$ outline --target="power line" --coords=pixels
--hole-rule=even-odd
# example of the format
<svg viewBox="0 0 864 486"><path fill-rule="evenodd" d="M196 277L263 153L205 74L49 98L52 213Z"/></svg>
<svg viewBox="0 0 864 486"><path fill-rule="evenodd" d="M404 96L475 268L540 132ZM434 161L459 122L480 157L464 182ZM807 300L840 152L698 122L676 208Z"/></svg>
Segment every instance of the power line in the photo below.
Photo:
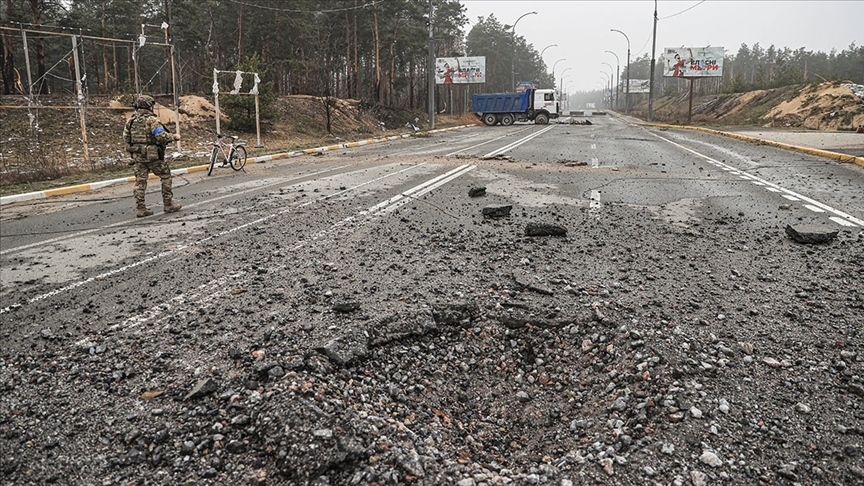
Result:
<svg viewBox="0 0 864 486"><path fill-rule="evenodd" d="M677 13L665 17L659 18L657 19L659 20L663 20L671 18L684 13L700 5L706 1L707 0L702 0L687 9L686 9Z"/></svg>
<svg viewBox="0 0 864 486"><path fill-rule="evenodd" d="M228 0L233 3L245 6L267 10L284 12L305 14L308 13L334 13L361 9L369 7L387 0L378 0L358 6L323 10L305 10L289 9L276 7L272 7L254 4L238 0Z"/></svg>

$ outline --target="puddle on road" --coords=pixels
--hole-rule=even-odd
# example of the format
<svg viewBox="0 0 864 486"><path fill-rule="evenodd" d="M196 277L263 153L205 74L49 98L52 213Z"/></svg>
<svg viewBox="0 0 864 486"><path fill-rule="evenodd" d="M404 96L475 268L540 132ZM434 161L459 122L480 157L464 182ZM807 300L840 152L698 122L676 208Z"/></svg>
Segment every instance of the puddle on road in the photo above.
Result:
<svg viewBox="0 0 864 486"><path fill-rule="evenodd" d="M523 206L534 207L540 207L550 205L567 205L588 207L590 201L580 198L570 197L559 194L560 190L558 186L553 184L542 184L529 182L512 175L479 169L472 173L474 177L484 179L487 194L493 194L505 197Z"/></svg>

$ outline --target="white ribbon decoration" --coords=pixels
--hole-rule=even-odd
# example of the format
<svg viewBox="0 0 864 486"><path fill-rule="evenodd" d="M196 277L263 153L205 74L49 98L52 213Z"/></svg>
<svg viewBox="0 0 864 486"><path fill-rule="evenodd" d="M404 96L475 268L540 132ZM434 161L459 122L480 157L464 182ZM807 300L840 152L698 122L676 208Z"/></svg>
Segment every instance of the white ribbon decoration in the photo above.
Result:
<svg viewBox="0 0 864 486"><path fill-rule="evenodd" d="M253 72L254 76L254 85L251 91L250 92L251 95L257 95L259 94L258 90L258 86L260 82L260 78L258 74Z"/></svg>
<svg viewBox="0 0 864 486"><path fill-rule="evenodd" d="M242 77L243 72L241 71L236 71L235 75L235 79L233 84L234 88L230 93L231 94L239 94L240 90L241 89L243 80Z"/></svg>

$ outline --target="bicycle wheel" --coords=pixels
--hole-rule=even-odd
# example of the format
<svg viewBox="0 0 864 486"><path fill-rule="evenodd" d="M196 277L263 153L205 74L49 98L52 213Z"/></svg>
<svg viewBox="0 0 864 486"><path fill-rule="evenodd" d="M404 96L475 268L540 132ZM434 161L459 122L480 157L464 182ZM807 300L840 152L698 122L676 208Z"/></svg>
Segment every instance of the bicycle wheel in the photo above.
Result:
<svg viewBox="0 0 864 486"><path fill-rule="evenodd" d="M230 164L235 171L239 171L245 166L247 159L247 155L246 150L244 146L236 146L233 151L230 160Z"/></svg>
<svg viewBox="0 0 864 486"><path fill-rule="evenodd" d="M207 176L210 176L212 174L217 156L217 150L215 146L211 152L208 169L207 172Z"/></svg>

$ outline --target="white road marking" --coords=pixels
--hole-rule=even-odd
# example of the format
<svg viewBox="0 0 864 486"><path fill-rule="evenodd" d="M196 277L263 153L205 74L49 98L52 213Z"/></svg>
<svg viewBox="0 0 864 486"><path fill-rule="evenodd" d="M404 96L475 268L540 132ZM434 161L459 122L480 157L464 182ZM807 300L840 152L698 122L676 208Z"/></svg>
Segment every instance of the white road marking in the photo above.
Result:
<svg viewBox="0 0 864 486"><path fill-rule="evenodd" d="M82 236L96 232L127 225L132 225L132 221L126 220L119 222L73 233L21 246L0 251L0 256L10 253L50 244L69 239L73 239ZM348 167L348 165L344 165L328 169L318 171L307 174L291 179L278 181L270 184L266 184L237 192L232 192L225 195L219 196L195 203L185 204L186 209L198 206L212 203L230 197L234 197L248 193L265 189L275 186L289 184L293 181L307 177L314 176Z"/></svg>
<svg viewBox="0 0 864 486"><path fill-rule="evenodd" d="M592 143L590 146L590 147L592 150L596 150L597 147L596 144Z"/></svg>
<svg viewBox="0 0 864 486"><path fill-rule="evenodd" d="M366 219L358 224L370 221L380 213L387 212L410 201L403 196L422 195L476 168L475 166L464 165L405 191L399 195L386 200L360 212L355 216L350 216L317 233L308 239L299 242L289 251L296 251L311 243L321 240L348 223L356 220L364 215ZM226 276L213 280L198 287L195 292L185 296L182 294L175 297L168 302L163 302L140 314L126 319L123 323L113 326L112 329L121 328L128 329L138 326L155 318L160 318L155 322L161 322L169 317L160 317L172 308L172 303L176 305L195 302L200 305L206 305L213 301L226 292L231 292L225 287L229 280ZM246 273L241 272L230 276L235 281ZM284 266L278 266L270 271L271 273L284 269Z"/></svg>
<svg viewBox="0 0 864 486"><path fill-rule="evenodd" d="M819 213L823 213L826 211L818 207L808 204L804 204L803 206L808 209L814 212Z"/></svg>
<svg viewBox="0 0 864 486"><path fill-rule="evenodd" d="M852 223L841 218L833 216L832 215L829 219L841 225L841 226L850 227L854 227L856 226Z"/></svg>
<svg viewBox="0 0 864 486"><path fill-rule="evenodd" d="M592 190L590 193L589 209L597 209L602 208L602 204L600 201L600 190Z"/></svg>
<svg viewBox="0 0 864 486"><path fill-rule="evenodd" d="M529 135L506 146L498 149L494 151L482 156L481 159L486 159L491 158L502 153L509 151L541 135L546 132L555 128L555 124Z"/></svg>
<svg viewBox="0 0 864 486"><path fill-rule="evenodd" d="M795 201L800 201L800 199L796 198L796 197L784 194L783 193L782 197L788 199L786 200ZM782 192L780 191L778 190L778 192Z"/></svg>
<svg viewBox="0 0 864 486"><path fill-rule="evenodd" d="M295 207L290 207L267 215L257 219L206 237L188 244L179 245L171 249L151 256L139 261L109 271L96 276L88 278L31 298L27 300L25 304L31 304L93 282L103 280L144 264L172 255L191 247L200 245L211 240L227 235L251 226L256 226L266 221L276 217L357 189L366 185L412 170L426 164L422 163L399 170L333 193L299 205ZM21 304L0 308L0 314L19 308Z"/></svg>
<svg viewBox="0 0 864 486"><path fill-rule="evenodd" d="M864 227L864 221L857 218L842 211L808 197L802 195L766 180L750 175L749 179L761 182L767 186L778 190L784 193L783 197L792 200L789 196L805 202L812 206L833 214L859 227ZM710 157L652 132L646 130L649 134L678 147L718 166L728 168L732 174L740 175L741 173L735 168L727 165Z"/></svg>
<svg viewBox="0 0 864 486"><path fill-rule="evenodd" d="M523 131L530 129L530 127L526 127L526 128L504 135L495 138L472 146L466 147L457 151L449 153L444 155L446 157L450 157L458 154L467 150L479 147L498 140L512 136L513 134L517 134Z"/></svg>
<svg viewBox="0 0 864 486"><path fill-rule="evenodd" d="M599 160L598 158L594 157L592 158L591 159L591 167L594 168L599 168L600 165Z"/></svg>

